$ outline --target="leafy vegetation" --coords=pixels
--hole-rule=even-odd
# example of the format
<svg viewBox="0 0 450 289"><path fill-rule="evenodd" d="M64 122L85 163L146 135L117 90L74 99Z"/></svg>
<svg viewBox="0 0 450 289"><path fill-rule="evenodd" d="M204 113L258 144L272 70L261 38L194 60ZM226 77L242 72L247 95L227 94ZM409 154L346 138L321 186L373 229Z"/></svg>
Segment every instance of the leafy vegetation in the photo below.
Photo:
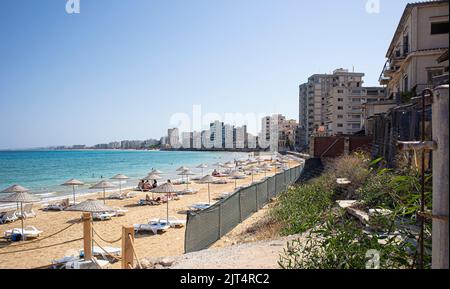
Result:
<svg viewBox="0 0 450 289"><path fill-rule="evenodd" d="M417 266L418 255L416 250L419 228L416 213L420 208L420 177L417 171L405 169L393 170L384 168L382 158L371 162L363 153L355 155L341 158L330 164L325 174L309 183L292 188L280 198L279 203L273 210L272 216L282 224L282 233L287 235L305 233L301 239L289 243L280 259L279 263L282 268L342 268L363 269L370 265L371 257L366 256L372 249L380 253L379 268L411 268ZM337 199L359 199L358 209L370 213L370 226L365 226L355 219L347 215L344 210L335 208L333 201ZM431 223L425 223L425 253L424 258L426 267L430 267L431 257ZM426 176L426 185L425 202L427 209L431 209L431 175ZM353 184L343 192L335 183L336 178L349 178Z"/></svg>

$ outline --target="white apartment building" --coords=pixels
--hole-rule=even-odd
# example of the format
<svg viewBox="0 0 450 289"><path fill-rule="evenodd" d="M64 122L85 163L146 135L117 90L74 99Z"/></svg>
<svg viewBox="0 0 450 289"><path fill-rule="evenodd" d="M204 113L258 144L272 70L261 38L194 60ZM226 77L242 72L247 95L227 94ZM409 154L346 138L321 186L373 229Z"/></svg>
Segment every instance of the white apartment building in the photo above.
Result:
<svg viewBox="0 0 450 289"><path fill-rule="evenodd" d="M257 147L257 141L256 136L253 135L249 133L247 133L247 139L248 145L247 145L249 149L256 149Z"/></svg>
<svg viewBox="0 0 450 289"><path fill-rule="evenodd" d="M244 149L245 147L246 129L245 125L241 127L236 127L234 131L235 143L235 148L238 149Z"/></svg>
<svg viewBox="0 0 450 289"><path fill-rule="evenodd" d="M432 87L433 78L448 72L448 59L442 63L438 63L437 59L449 48L449 0L444 1L428 1L408 4L405 9L386 54L387 61L380 77L380 83L387 86L388 97L395 100L399 103L407 101L410 97L418 95L426 88Z"/></svg>
<svg viewBox="0 0 450 289"><path fill-rule="evenodd" d="M224 147L227 149L233 149L234 147L234 126L233 126L229 124L225 124L224 127Z"/></svg>
<svg viewBox="0 0 450 289"><path fill-rule="evenodd" d="M196 131L195 130L192 134L192 144L194 149L202 149L202 137L200 132Z"/></svg>
<svg viewBox="0 0 450 289"><path fill-rule="evenodd" d="M171 128L173 129L168 129L168 145L172 148L178 148L182 145L180 144L179 129L177 128Z"/></svg>
<svg viewBox="0 0 450 289"><path fill-rule="evenodd" d="M360 130L362 126L362 109L361 104L368 100L379 99L384 98L384 89L380 87L363 87L363 81L364 73L354 72L350 72L346 69L335 69L332 74L316 74L309 77L307 83L300 85L299 90L299 127L298 131L300 144L304 146L309 145L309 138L313 135L323 135L352 134Z"/></svg>
<svg viewBox="0 0 450 289"><path fill-rule="evenodd" d="M342 134L349 135L357 133L363 129L363 104L381 102L385 99L385 89L380 87L349 87L351 88L337 86L332 88L330 96L327 101L326 131L327 135L338 135Z"/></svg>
<svg viewBox="0 0 450 289"><path fill-rule="evenodd" d="M192 148L193 144L193 134L190 132L182 132L182 146L184 149L188 149Z"/></svg>
<svg viewBox="0 0 450 289"><path fill-rule="evenodd" d="M218 121L214 121L216 122L210 124L211 140L213 147L218 149L223 148L223 126L224 126L223 122Z"/></svg>

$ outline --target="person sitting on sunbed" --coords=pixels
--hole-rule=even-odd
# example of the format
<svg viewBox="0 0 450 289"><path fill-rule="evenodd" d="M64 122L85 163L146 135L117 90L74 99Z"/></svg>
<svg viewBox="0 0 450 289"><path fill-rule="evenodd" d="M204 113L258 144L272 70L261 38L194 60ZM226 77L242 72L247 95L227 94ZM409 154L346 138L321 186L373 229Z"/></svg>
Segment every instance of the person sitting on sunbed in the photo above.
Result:
<svg viewBox="0 0 450 289"><path fill-rule="evenodd" d="M146 181L143 186L143 190L146 191L152 190L150 189L152 188L149 182L147 181Z"/></svg>
<svg viewBox="0 0 450 289"><path fill-rule="evenodd" d="M138 188L141 190L143 190L144 182L144 180L140 180L140 182L138 184Z"/></svg>
<svg viewBox="0 0 450 289"><path fill-rule="evenodd" d="M212 176L216 177L220 175L218 171L215 169L214 170L212 174Z"/></svg>
<svg viewBox="0 0 450 289"><path fill-rule="evenodd" d="M157 188L158 186L157 180L154 180L152 187L153 188Z"/></svg>

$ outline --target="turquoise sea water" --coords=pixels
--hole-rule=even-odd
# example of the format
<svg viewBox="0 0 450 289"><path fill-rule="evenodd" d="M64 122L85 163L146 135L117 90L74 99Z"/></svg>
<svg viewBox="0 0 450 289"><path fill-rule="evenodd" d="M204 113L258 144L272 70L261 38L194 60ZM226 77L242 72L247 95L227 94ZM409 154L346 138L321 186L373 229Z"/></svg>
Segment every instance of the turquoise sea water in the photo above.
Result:
<svg viewBox="0 0 450 289"><path fill-rule="evenodd" d="M43 198L51 198L66 195L71 193L72 188L59 185L72 177L87 183L77 191L81 192L93 192L87 187L104 179L108 179L119 173L127 175L131 179L121 186L126 187L135 186L139 178L144 177L154 168L164 172L162 182L166 179L176 179L182 177L177 175L176 169L182 165L191 168L194 172L201 173L201 169L194 169L198 164L205 163L209 165L205 172L214 169L212 164L218 162L225 162L236 159L247 158L248 154L242 153L208 152L179 152L157 151L122 151L118 150L102 151L95 150L91 151L0 151L0 191L12 185L19 184L26 187Z"/></svg>

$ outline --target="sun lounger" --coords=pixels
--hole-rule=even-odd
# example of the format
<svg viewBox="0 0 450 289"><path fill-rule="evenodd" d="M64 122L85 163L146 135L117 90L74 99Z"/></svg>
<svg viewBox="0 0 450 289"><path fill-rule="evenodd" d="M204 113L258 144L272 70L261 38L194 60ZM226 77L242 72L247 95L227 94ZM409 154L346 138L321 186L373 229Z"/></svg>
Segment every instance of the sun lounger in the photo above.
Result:
<svg viewBox="0 0 450 289"><path fill-rule="evenodd" d="M116 216L116 213L110 212L102 212L100 213L93 213L92 215L94 220L98 220L102 221L109 220L113 217Z"/></svg>
<svg viewBox="0 0 450 289"><path fill-rule="evenodd" d="M124 194L125 193L116 192L111 194L110 194L108 198L109 199L122 200L126 198Z"/></svg>
<svg viewBox="0 0 450 289"><path fill-rule="evenodd" d="M233 194L234 193L228 192L223 192L225 193L221 193L219 197L219 199L220 199L222 200L227 198Z"/></svg>
<svg viewBox="0 0 450 289"><path fill-rule="evenodd" d="M49 204L42 210L46 211L62 211L66 209L70 206L70 200L68 199L66 199L60 202Z"/></svg>
<svg viewBox="0 0 450 289"><path fill-rule="evenodd" d="M196 194L200 191L197 189L190 188L188 189L183 190L179 192L178 193L178 194L183 195L191 195Z"/></svg>
<svg viewBox="0 0 450 289"><path fill-rule="evenodd" d="M138 233L142 231L149 231L156 235L159 232L164 232L170 228L170 226L166 223L149 223L147 224L135 224L134 227L135 232Z"/></svg>
<svg viewBox="0 0 450 289"><path fill-rule="evenodd" d="M13 222L17 220L18 218L16 210L12 210L10 211L4 212L0 219L0 224L4 224L8 222Z"/></svg>
<svg viewBox="0 0 450 289"><path fill-rule="evenodd" d="M215 184L227 184L231 182L225 179L219 179L221 180L217 180L212 183Z"/></svg>
<svg viewBox="0 0 450 289"><path fill-rule="evenodd" d="M128 192L125 194L126 199L127 198L133 198L137 196L137 193L132 191Z"/></svg>
<svg viewBox="0 0 450 289"><path fill-rule="evenodd" d="M113 207L114 211L111 213L114 213L116 217L121 216L125 216L125 215L128 211L129 210L122 209L118 207Z"/></svg>
<svg viewBox="0 0 450 289"><path fill-rule="evenodd" d="M211 205L207 203L197 203L199 204L194 204L189 207L191 210L195 211L199 211L204 210L210 207Z"/></svg>
<svg viewBox="0 0 450 289"><path fill-rule="evenodd" d="M146 205L153 206L157 206L162 204L162 202L160 201L152 200L148 200L142 199L138 201L138 205L143 206L148 206Z"/></svg>
<svg viewBox="0 0 450 289"><path fill-rule="evenodd" d="M36 214L32 208L33 206L33 204L25 204L23 208L23 214L17 213L18 218L19 217L28 218L32 218L36 217Z"/></svg>
<svg viewBox="0 0 450 289"><path fill-rule="evenodd" d="M14 234L24 235L26 239L27 238L37 238L44 232L37 229L33 226L26 226L28 227L24 228L23 233L21 228L16 228L9 230L5 231L4 236L5 238L9 238Z"/></svg>
<svg viewBox="0 0 450 289"><path fill-rule="evenodd" d="M110 264L110 262L105 260L98 260L97 258L93 257L92 260L87 261L83 259L77 259L70 261L67 262L65 266L65 269L79 269L86 268L86 267L82 265L88 264L91 269L90 265L92 261L94 263L98 268L102 269L108 267Z"/></svg>
<svg viewBox="0 0 450 289"><path fill-rule="evenodd" d="M180 220L176 218L172 217L169 217L169 219L168 223L166 219L151 219L149 223L152 224L166 224L173 228L180 228L185 226L186 225L186 221L184 220Z"/></svg>

